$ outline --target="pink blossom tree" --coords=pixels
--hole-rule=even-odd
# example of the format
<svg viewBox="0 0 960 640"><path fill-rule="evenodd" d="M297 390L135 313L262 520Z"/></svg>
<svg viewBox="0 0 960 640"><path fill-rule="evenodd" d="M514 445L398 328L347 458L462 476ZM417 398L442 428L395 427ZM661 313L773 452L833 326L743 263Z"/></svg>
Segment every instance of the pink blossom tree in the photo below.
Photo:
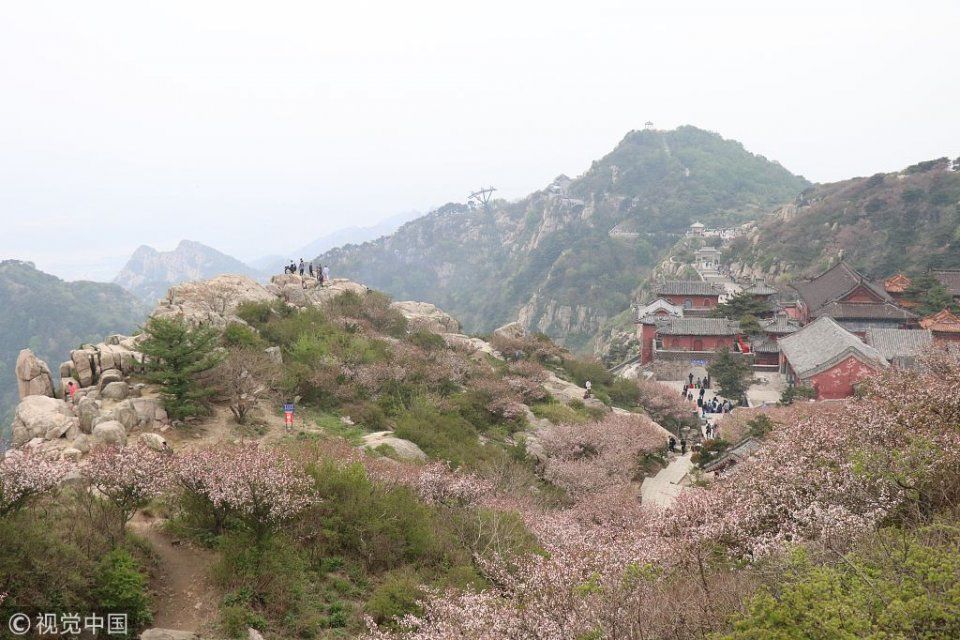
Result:
<svg viewBox="0 0 960 640"><path fill-rule="evenodd" d="M151 450L142 444L122 447L113 445L96 447L80 467L82 475L114 509L116 516L118 537L122 539L127 524L137 510L169 489L172 469L170 454Z"/></svg>
<svg viewBox="0 0 960 640"><path fill-rule="evenodd" d="M51 490L59 484L71 466L62 461L52 461L27 449L10 451L0 462L0 517L3 517L22 508L34 497Z"/></svg>
<svg viewBox="0 0 960 640"><path fill-rule="evenodd" d="M177 475L180 485L208 503L221 527L228 514L233 515L246 523L260 543L281 523L294 516L313 503L312 485L302 466L280 450L253 444L189 454L178 465Z"/></svg>

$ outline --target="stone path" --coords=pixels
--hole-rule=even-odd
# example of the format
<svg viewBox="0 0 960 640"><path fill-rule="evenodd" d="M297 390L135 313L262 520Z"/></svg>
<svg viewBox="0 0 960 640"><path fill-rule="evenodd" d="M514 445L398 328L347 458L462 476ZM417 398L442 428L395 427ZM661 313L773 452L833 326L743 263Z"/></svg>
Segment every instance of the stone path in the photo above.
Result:
<svg viewBox="0 0 960 640"><path fill-rule="evenodd" d="M641 486L641 504L662 508L670 507L676 498L683 490L681 483L694 467L691 461L691 452L674 458L668 465L654 476L645 478Z"/></svg>

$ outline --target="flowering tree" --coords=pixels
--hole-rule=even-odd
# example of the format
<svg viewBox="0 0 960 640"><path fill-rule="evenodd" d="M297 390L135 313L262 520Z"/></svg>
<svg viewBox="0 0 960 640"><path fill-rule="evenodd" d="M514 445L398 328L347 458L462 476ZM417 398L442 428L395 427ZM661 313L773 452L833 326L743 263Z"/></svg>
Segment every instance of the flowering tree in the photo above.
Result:
<svg viewBox="0 0 960 640"><path fill-rule="evenodd" d="M69 469L69 465L61 461L52 461L27 449L21 449L10 453L0 461L0 518L21 509L32 498L57 486Z"/></svg>
<svg viewBox="0 0 960 640"><path fill-rule="evenodd" d="M182 459L176 472L181 486L210 505L217 523L221 527L228 514L235 515L246 523L254 533L258 541L262 541L282 522L296 515L312 503L311 484L302 467L291 458L279 450L253 444L189 454Z"/></svg>
<svg viewBox="0 0 960 640"><path fill-rule="evenodd" d="M655 421L671 429L676 425L691 421L694 413L689 403L685 402L675 391L655 381L641 380L637 382L640 392L640 404Z"/></svg>
<svg viewBox="0 0 960 640"><path fill-rule="evenodd" d="M416 490L421 499L430 503L451 506L472 506L478 504L483 496L493 490L491 484L476 476L459 469L455 471L451 470L448 464L441 462L436 462L422 468L416 481Z"/></svg>
<svg viewBox="0 0 960 640"><path fill-rule="evenodd" d="M82 476L115 508L119 537L123 537L126 525L137 510L151 500L162 495L169 487L172 460L168 454L152 450L141 444L133 446L123 447L112 445L95 448L81 466Z"/></svg>
<svg viewBox="0 0 960 640"><path fill-rule="evenodd" d="M593 493L612 486L626 484L634 477L642 454L663 449L670 434L642 415L612 413L600 421L584 425L562 424L543 432L541 439L547 458L543 475L549 480L574 495Z"/></svg>

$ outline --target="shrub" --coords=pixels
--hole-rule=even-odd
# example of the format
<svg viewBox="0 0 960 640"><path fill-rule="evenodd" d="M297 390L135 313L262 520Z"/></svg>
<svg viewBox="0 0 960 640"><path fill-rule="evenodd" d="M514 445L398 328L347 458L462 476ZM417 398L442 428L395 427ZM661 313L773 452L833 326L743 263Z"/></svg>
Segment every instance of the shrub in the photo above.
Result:
<svg viewBox="0 0 960 640"><path fill-rule="evenodd" d="M418 615L423 612L418 602L424 595L420 587L420 581L417 575L411 570L406 568L387 573L373 591L364 606L365 613L380 625L409 614Z"/></svg>
<svg viewBox="0 0 960 640"><path fill-rule="evenodd" d="M136 630L150 623L152 619L147 592L148 580L139 564L127 550L118 548L105 555L98 565L96 579L96 593L101 610L113 612L123 612L127 614L130 630Z"/></svg>
<svg viewBox="0 0 960 640"><path fill-rule="evenodd" d="M264 343L256 331L246 325L234 322L227 325L223 333L222 338L224 344L229 347L241 347L264 348Z"/></svg>
<svg viewBox="0 0 960 640"><path fill-rule="evenodd" d="M406 339L411 343L427 351L432 351L446 348L446 343L440 335L426 330L419 330L410 334Z"/></svg>

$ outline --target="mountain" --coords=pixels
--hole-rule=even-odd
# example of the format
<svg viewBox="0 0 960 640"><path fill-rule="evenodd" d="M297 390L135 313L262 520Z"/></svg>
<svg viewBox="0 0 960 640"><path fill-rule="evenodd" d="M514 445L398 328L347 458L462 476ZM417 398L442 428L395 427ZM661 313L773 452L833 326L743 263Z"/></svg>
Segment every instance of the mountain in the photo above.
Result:
<svg viewBox="0 0 960 640"><path fill-rule="evenodd" d="M791 200L810 183L765 158L746 151L740 143L691 126L669 131L630 131L614 150L573 181L562 175L549 186L517 202L494 201L486 208L451 203L402 227L395 234L363 244L330 250L316 259L330 265L334 274L363 281L400 299L428 300L460 317L468 331L486 331L518 317L527 328L547 333L572 348L584 348L606 320L630 305L632 292L662 253L692 221L728 225L754 219L759 213Z"/></svg>
<svg viewBox="0 0 960 640"><path fill-rule="evenodd" d="M29 348L48 363L55 376L57 367L71 348L77 348L81 343L101 341L105 335L118 332L131 333L146 316L147 310L141 301L118 285L83 281L67 282L38 270L30 263L13 260L0 261L0 374L0 425L10 424L6 417L16 404L17 394L14 368L19 350Z"/></svg>
<svg viewBox="0 0 960 640"><path fill-rule="evenodd" d="M131 256L123 268L113 281L151 304L165 295L170 286L184 282L208 278L223 274L243 275L254 278L261 278L263 274L238 260L206 245L194 241L182 240L174 250L162 252L145 245L138 248Z"/></svg>
<svg viewBox="0 0 960 640"><path fill-rule="evenodd" d="M794 202L761 219L750 233L734 242L725 254L725 261L733 263L733 272L745 275L780 278L815 275L835 263L841 256L863 273L874 278L886 277L900 271L918 273L930 268L960 268L960 163L941 158L916 164L896 173L883 173L812 187L801 193Z"/></svg>
<svg viewBox="0 0 960 640"><path fill-rule="evenodd" d="M355 226L339 229L323 235L300 248L289 251L287 255L276 254L255 259L249 263L255 268L270 272L276 272L279 265L288 264L290 259L298 259L302 257L314 256L339 246L350 244L358 244L376 239L394 232L404 224L423 215L421 211L411 210L394 215L374 225L365 227Z"/></svg>

